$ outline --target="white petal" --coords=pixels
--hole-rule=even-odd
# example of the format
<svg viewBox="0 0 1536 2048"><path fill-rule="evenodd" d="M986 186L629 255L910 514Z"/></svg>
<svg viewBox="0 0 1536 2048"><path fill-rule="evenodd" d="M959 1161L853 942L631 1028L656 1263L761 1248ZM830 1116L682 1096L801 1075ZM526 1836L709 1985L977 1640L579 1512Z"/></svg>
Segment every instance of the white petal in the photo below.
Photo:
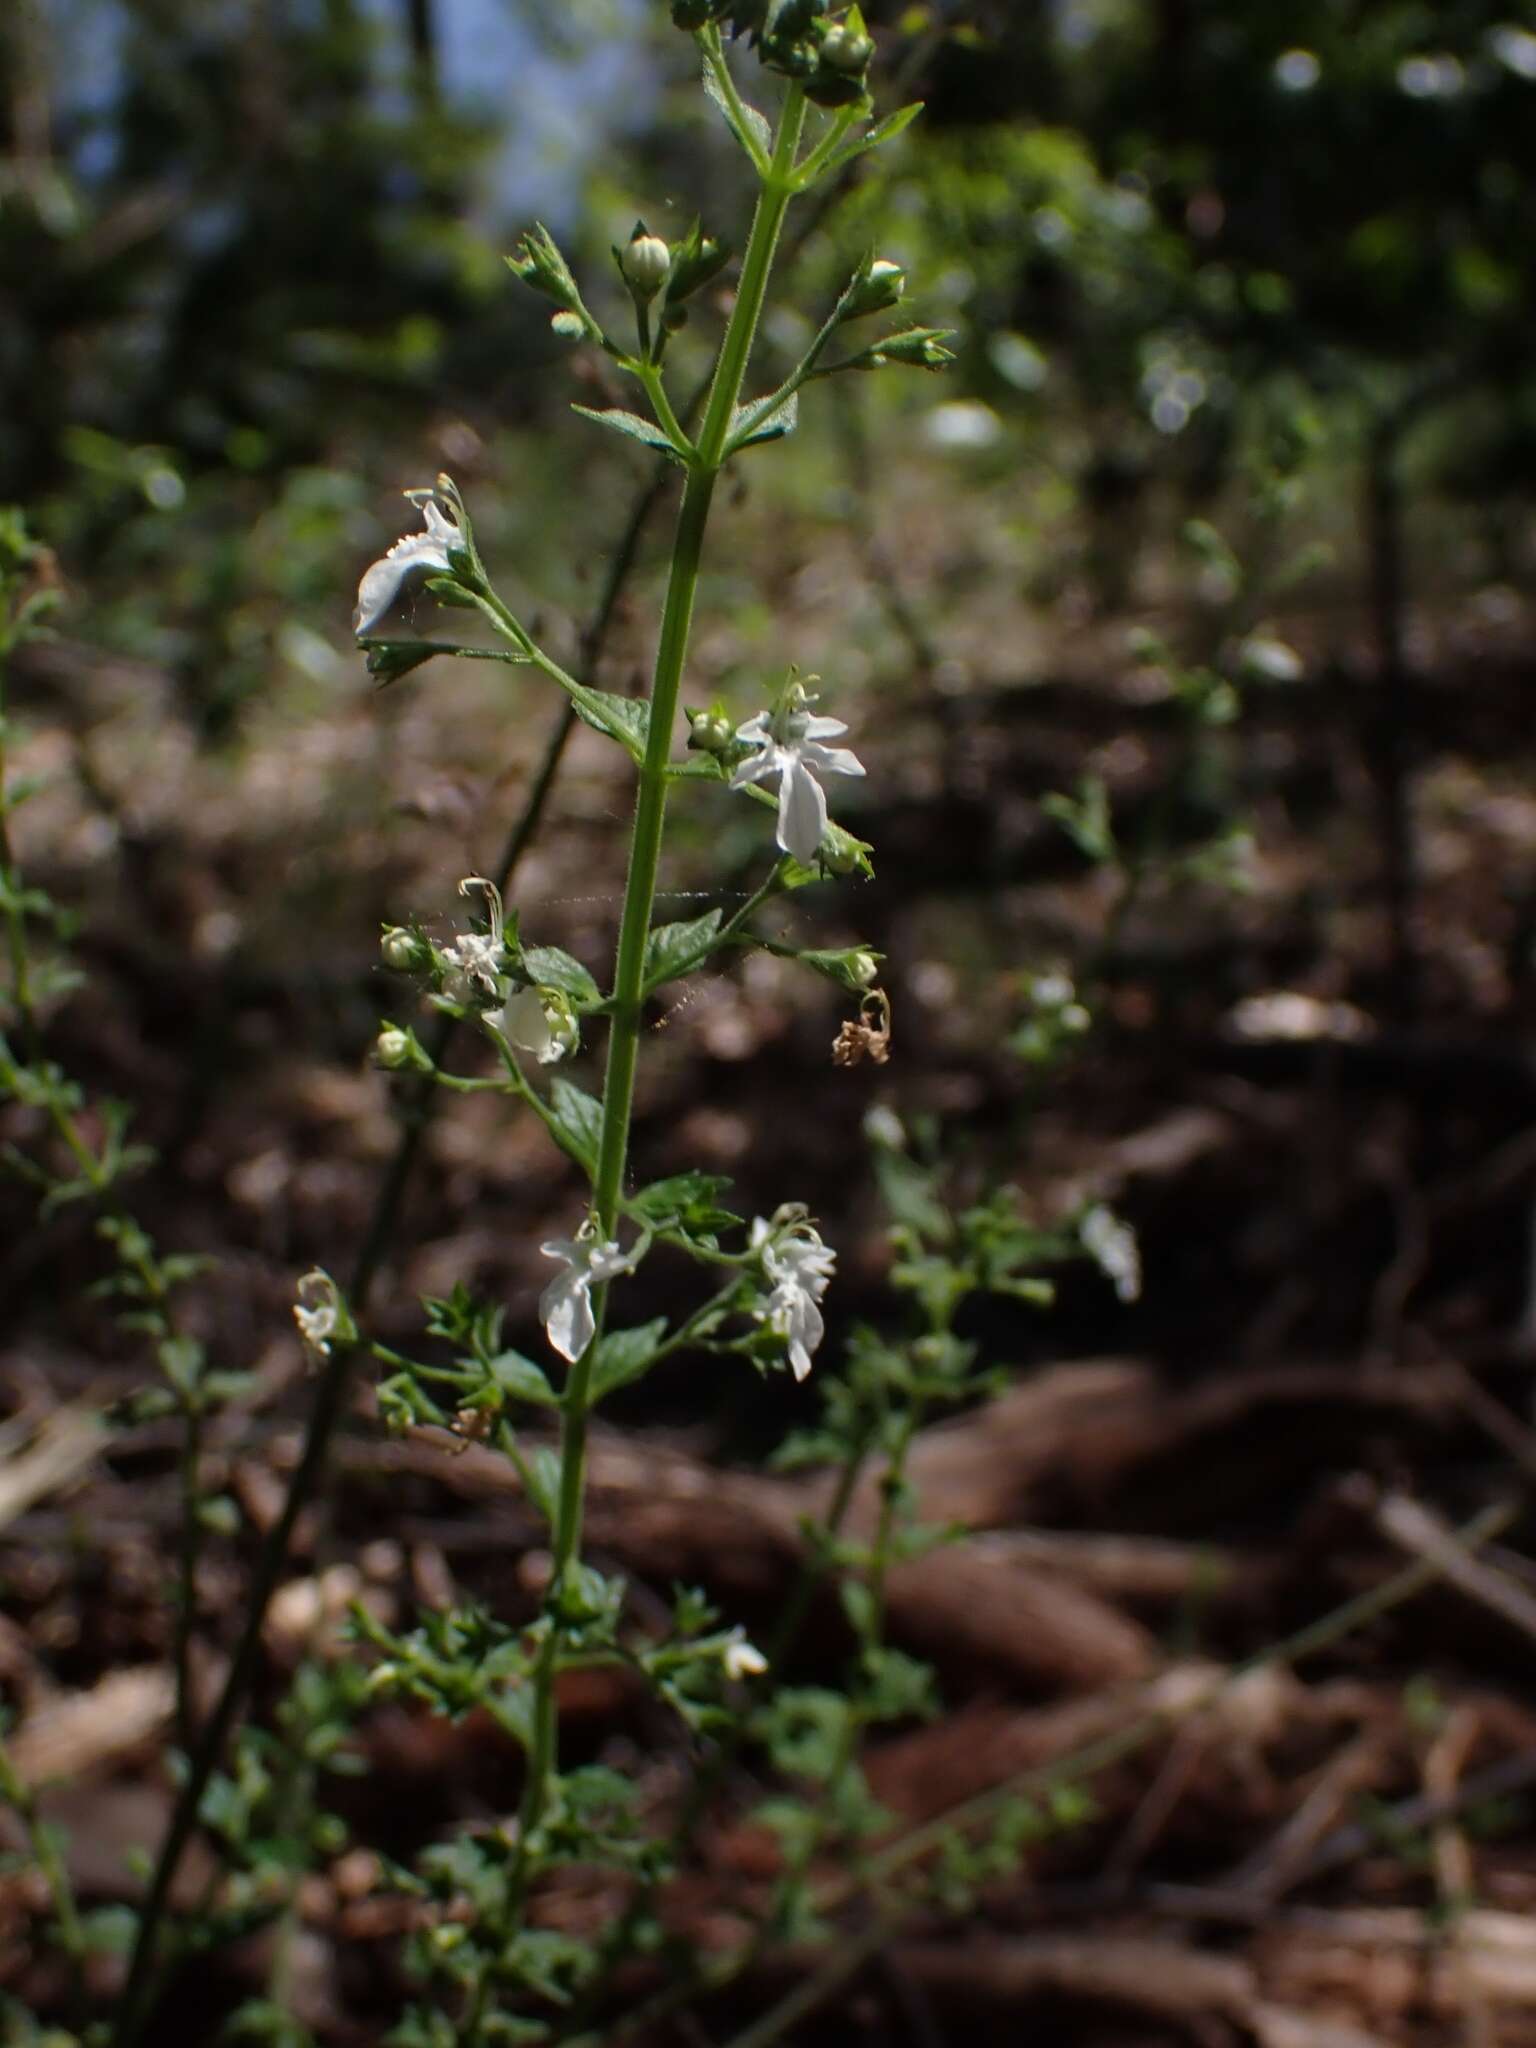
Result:
<svg viewBox="0 0 1536 2048"><path fill-rule="evenodd" d="M830 749L810 739L801 748L802 758L819 773L835 773L862 777L866 771L856 755L851 750L839 748Z"/></svg>
<svg viewBox="0 0 1536 2048"><path fill-rule="evenodd" d="M771 714L765 710L756 714L737 728L734 736L737 743L762 747L769 744L771 739Z"/></svg>
<svg viewBox="0 0 1536 2048"><path fill-rule="evenodd" d="M732 770L729 785L732 789L740 789L748 784L761 781L781 767L781 763L778 748L770 742L764 744L762 751L753 756L746 757Z"/></svg>
<svg viewBox="0 0 1536 2048"><path fill-rule="evenodd" d="M396 542L386 554L367 569L360 582L354 622L354 634L361 636L373 632L395 604L406 581L419 575L447 573L448 565L444 544L430 533L409 535Z"/></svg>
<svg viewBox="0 0 1536 2048"><path fill-rule="evenodd" d="M542 1064L550 1064L559 1059L561 1050L555 1039L545 1007L537 989L530 987L516 993L488 1019L506 1038L513 1047L536 1058Z"/></svg>
<svg viewBox="0 0 1536 2048"><path fill-rule="evenodd" d="M462 543L462 534L455 520L441 509L435 498L428 498L422 506L426 527L429 535L443 544L445 551Z"/></svg>
<svg viewBox="0 0 1536 2048"><path fill-rule="evenodd" d="M803 734L807 739L820 740L840 736L848 730L846 722L834 718L808 715L803 719Z"/></svg>
<svg viewBox="0 0 1536 2048"><path fill-rule="evenodd" d="M824 793L803 763L796 757L786 763L780 785L777 843L803 865L813 865L827 822L827 808Z"/></svg>
<svg viewBox="0 0 1536 2048"><path fill-rule="evenodd" d="M549 1282L540 1299L540 1315L551 1347L573 1365L586 1350L595 1332L595 1323L590 1301L588 1279L585 1271L569 1270Z"/></svg>
<svg viewBox="0 0 1536 2048"><path fill-rule="evenodd" d="M611 1241L592 1249L589 1260L589 1274L592 1281L601 1283L609 1281L632 1270L632 1255L622 1252L618 1244Z"/></svg>

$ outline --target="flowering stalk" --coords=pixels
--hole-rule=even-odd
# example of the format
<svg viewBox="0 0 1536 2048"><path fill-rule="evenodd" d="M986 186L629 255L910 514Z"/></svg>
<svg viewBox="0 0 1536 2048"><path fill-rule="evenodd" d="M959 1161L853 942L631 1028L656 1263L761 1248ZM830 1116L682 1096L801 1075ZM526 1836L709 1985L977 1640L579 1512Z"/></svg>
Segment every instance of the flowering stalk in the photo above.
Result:
<svg viewBox="0 0 1536 2048"><path fill-rule="evenodd" d="M726 948L766 944L848 989L869 990L879 961L867 947L805 952L755 934L751 921L769 898L828 874L869 871L865 845L830 823L818 773L862 774L855 755L822 745L842 724L815 714L793 675L772 710L736 725L720 707L690 715L696 759L674 764L672 747L708 522L718 475L741 449L793 430L793 405L740 399L788 206L832 161L824 145L799 153L810 99L841 110L828 125L836 148L872 111L861 81L873 48L856 9L805 17L813 45L761 39L763 61L790 74L776 133L735 91L715 94L759 174L760 191L729 320L696 430L693 405L676 411L661 381L667 338L689 318L685 302L726 263L724 248L696 222L674 249L640 224L614 260L633 303L640 353L629 353L607 335L551 236L536 226L509 260L520 280L555 303L554 331L601 347L646 393L652 417L614 409L586 415L654 449L686 472L649 701L640 705L577 680L543 651L489 582L464 501L450 479L409 495L425 521L364 573L357 612L373 671L393 677L454 646L381 638L389 612L418 582L443 602L476 609L523 660L565 691L573 713L620 744L637 768L631 843L612 985L605 993L582 962L523 933L521 914L481 877L461 885L483 899L483 913L438 947L419 924L385 931L385 965L415 978L439 1013L473 1020L494 1044L500 1077L449 1074L406 1023L386 1022L375 1047L381 1066L457 1092L495 1088L532 1110L589 1181L589 1204L576 1230L544 1245L560 1269L539 1303L548 1345L566 1364L561 1374L504 1347L500 1310L479 1306L463 1288L428 1305L428 1333L456 1346L453 1364L430 1365L368 1346L391 1373L379 1389L380 1411L394 1426L434 1425L495 1443L509 1458L550 1531L551 1571L538 1618L515 1628L478 1609L399 1635L367 1630L386 1656L376 1680L460 1713L471 1696L522 1745L527 1763L518 1819L503 1834L420 1864L427 1890L446 1904L468 1886L476 1919L439 1926L414 1944L417 1970L449 1979L455 2042L480 2048L507 2020L498 1999L522 1991L549 1997L548 1950L525 1924L527 1897L552 1860L568 1860L575 1845L629 1870L631 1832L586 1817L616 1797L613 1778L559 1765L555 1689L560 1672L616 1659L637 1664L657 1691L700 1733L731 1725L735 1711L719 1695L761 1671L762 1655L695 1594L679 1593L670 1637L637 1650L620 1632L625 1588L581 1559L588 1431L596 1401L680 1348L735 1354L807 1375L824 1330L820 1305L836 1261L801 1204L785 1204L732 1251L719 1238L742 1224L715 1200L723 1183L696 1172L632 1189L626 1177L643 1009L654 993ZM779 858L739 910L652 926L670 783L681 776L715 780L777 810ZM673 1245L715 1272L715 1293L668 1328L665 1316L637 1329L605 1329L611 1283L638 1265L652 1244ZM894 302L896 266L866 261L788 391L809 380L831 327ZM599 1101L552 1068L573 1055L599 1017L609 1029L604 1093ZM520 1443L520 1407L559 1415L558 1447ZM418 2009L406 2028L436 2042L446 2020ZM311 1299L300 1302L305 1337L329 1343ZM875 147L904 117L872 127L856 147ZM677 25L698 28L696 1L678 0ZM701 38L707 55L721 50L711 23ZM755 785L777 776L778 797Z"/></svg>
<svg viewBox="0 0 1536 2048"><path fill-rule="evenodd" d="M638 779L628 874L616 956L612 1015L593 1199L597 1233L605 1241L616 1237L629 1141L645 990L645 951L656 895L674 730L710 511L786 212L795 193L794 159L806 112L803 93L790 87L748 241L732 316L723 343L680 509L651 693L646 748ZM554 1526L551 1602L555 1610L580 1549L596 1335L571 1366L561 1404L559 1492ZM551 1628L534 1675L533 1740L519 1822L519 1861L508 1902L517 1911L531 1875L528 1847L543 1817L557 1760L554 1686L559 1638ZM462 2040L470 2048L483 2040L492 1978L486 1970L477 1984ZM600 1283L594 1308L596 1332L603 1326L609 1282Z"/></svg>

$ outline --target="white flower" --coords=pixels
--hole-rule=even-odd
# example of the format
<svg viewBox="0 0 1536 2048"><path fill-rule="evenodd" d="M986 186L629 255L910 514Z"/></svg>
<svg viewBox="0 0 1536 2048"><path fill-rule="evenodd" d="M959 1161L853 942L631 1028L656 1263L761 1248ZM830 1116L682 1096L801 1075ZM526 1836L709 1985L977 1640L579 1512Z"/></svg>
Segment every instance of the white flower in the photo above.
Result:
<svg viewBox="0 0 1536 2048"><path fill-rule="evenodd" d="M559 990L531 985L511 995L498 1010L486 1013L484 1021L502 1035L513 1048L531 1056L541 1065L551 1065L573 1053L579 1046L579 1026L567 1000Z"/></svg>
<svg viewBox="0 0 1536 2048"><path fill-rule="evenodd" d="M616 1242L599 1240L589 1226L577 1239L554 1239L540 1246L544 1256L562 1261L565 1269L547 1284L540 1298L539 1311L550 1345L569 1362L574 1363L584 1354L595 1334L595 1322L590 1297L592 1288L632 1269L632 1254L623 1254Z"/></svg>
<svg viewBox="0 0 1536 2048"><path fill-rule="evenodd" d="M826 747L822 741L841 736L848 729L843 721L812 715L804 690L794 683L773 712L763 711L737 728L736 740L757 750L734 768L729 785L737 789L779 775L778 846L804 865L813 863L828 820L826 797L813 772L862 776L865 770L851 749Z"/></svg>
<svg viewBox="0 0 1536 2048"><path fill-rule="evenodd" d="M764 1304L756 1312L757 1317L785 1339L791 1368L797 1381L803 1381L810 1372L812 1358L824 1335L824 1323L819 1304L833 1276L836 1252L825 1245L799 1205L785 1205L771 1222L760 1217L754 1221L749 1239L751 1248L759 1253L762 1269L772 1288Z"/></svg>
<svg viewBox="0 0 1536 2048"><path fill-rule="evenodd" d="M722 1646L722 1663L726 1679L734 1681L765 1674L768 1669L767 1659L759 1649L746 1639L744 1630L739 1627L732 1630Z"/></svg>
<svg viewBox="0 0 1536 2048"><path fill-rule="evenodd" d="M443 508L434 489L427 488L405 491L406 498L423 512L426 531L403 536L366 570L359 585L353 632L360 637L373 633L396 603L407 580L421 575L450 573L449 552L462 544L463 535L457 523Z"/></svg>
<svg viewBox="0 0 1536 2048"><path fill-rule="evenodd" d="M321 1357L329 1356L332 1342L340 1328L340 1305L334 1282L323 1270L317 1268L305 1275L298 1283L293 1315L306 1348Z"/></svg>
<svg viewBox="0 0 1536 2048"><path fill-rule="evenodd" d="M444 991L455 1001L467 1001L477 988L493 998L501 997L503 984L502 966L504 925L502 902L496 885L484 877L470 876L459 881L459 894L467 896L472 890L480 890L486 898L490 930L486 933L464 932L442 951L442 959L448 970Z"/></svg>
<svg viewBox="0 0 1536 2048"><path fill-rule="evenodd" d="M1138 1300L1141 1290L1141 1261L1136 1236L1131 1227L1116 1217L1107 1206L1098 1203L1087 1211L1079 1226L1079 1236L1084 1247L1113 1285L1122 1303Z"/></svg>

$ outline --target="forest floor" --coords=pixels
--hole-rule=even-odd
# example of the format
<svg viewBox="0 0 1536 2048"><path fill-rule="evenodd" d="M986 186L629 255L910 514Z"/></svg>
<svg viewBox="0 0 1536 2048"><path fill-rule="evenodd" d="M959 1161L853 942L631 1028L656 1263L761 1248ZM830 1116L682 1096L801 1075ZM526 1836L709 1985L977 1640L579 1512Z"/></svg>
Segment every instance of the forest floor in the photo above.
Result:
<svg viewBox="0 0 1536 2048"><path fill-rule="evenodd" d="M1003 1786L1074 1788L1047 1840L958 1917L929 1906L883 1946L856 1920L833 1936L850 1972L789 2039L900 2048L1025 2039L1060 2048L1349 2048L1536 2043L1536 1606L1531 1215L1536 1169L1536 804L1529 772L1529 621L1451 622L1422 647L1396 710L1412 737L1413 872L1391 874L1381 686L1352 627L1292 620L1307 674L1189 753L1173 706L1092 632L1043 680L993 659L905 684L857 736L869 777L838 815L876 843L877 880L797 900L794 930L887 952L895 1057L884 1070L830 1063L842 999L766 956L706 979L654 1019L635 1143L646 1175L698 1166L732 1176L747 1214L802 1198L841 1251L823 1372L854 1320L889 1321L888 1250L860 1123L874 1101L941 1124L962 1190L1001 1176L1046 1221L1093 1195L1137 1225L1147 1285L1129 1309L1090 1271L1067 1274L1054 1311L986 1310L970 1331L1012 1375L997 1404L925 1431L912 1469L921 1514L968 1533L894 1576L891 1640L938 1667L945 1712L875 1744L868 1775L901 1833ZM28 671L32 762L59 777L27 821L36 878L84 908L87 991L57 1017L50 1050L135 1104L160 1161L142 1182L142 1219L165 1247L209 1255L187 1313L216 1356L255 1375L206 1447L207 1480L238 1507L200 1579L196 1670L211 1696L241 1613L250 1560L295 1461L309 1383L288 1313L300 1271L349 1265L397 1138L391 1087L366 1050L398 992L375 964L379 922L415 910L443 931L461 914L457 878L491 868L554 709L520 701L509 759L487 770L495 702L481 673L349 691L310 718L253 716L238 755L199 750L164 678L62 642ZM0 1194L1 1674L17 1768L65 1832L77 1889L93 1905L134 1896L129 1852L155 1842L168 1812L176 1432L102 1420L146 1368L85 1285L101 1270L89 1217L74 1209L37 1224L15 1189ZM196 2048L270 1978L277 1939L294 2011L333 2048L382 2039L410 1905L381 1886L381 1861L512 1807L516 1759L493 1728L380 1704L359 1725L344 1849L303 1878L289 1922L198 1967L153 2038ZM540 1528L490 1452L380 1431L364 1387L266 1628L259 1712L305 1655L338 1655L335 1622L357 1597L389 1619L476 1593L514 1617L537 1602ZM793 1579L818 1481L766 1474L762 1454L806 1413L787 1380L742 1384L680 1361L603 1427L594 1456L591 1552L646 1587L691 1581L756 1631ZM572 1216L579 1189L527 1120L475 1095L437 1103L373 1308L379 1335L403 1343L420 1328L416 1299L463 1282L511 1304L508 1337L532 1348L541 1235ZM612 941L625 832L623 783L598 737L581 730L514 894L529 930L600 968ZM1040 795L1099 773L1120 821L1191 843L1232 813L1253 826L1247 889L1152 890L1103 947L1115 892L1040 812ZM688 1777L688 1752L618 1677L588 1680L564 1702L573 1744L644 1773L658 1813ZM771 1883L773 1855L730 1786L676 1910L716 1941ZM1102 1025L1067 1068L1043 1080L1009 1050L1035 972L1095 961ZM743 881L763 847L723 793L706 790L668 878L685 906ZM44 2008L59 1984L35 1942L36 1872L0 1874L0 1984ZM723 2039L823 1957L776 1953L671 2042ZM801 1677L834 1670L847 1644L832 1602L813 1610L792 1662ZM1380 1608L1313 1646L1295 1632L1383 1588ZM575 1888L543 1909L573 1926L597 1909Z"/></svg>

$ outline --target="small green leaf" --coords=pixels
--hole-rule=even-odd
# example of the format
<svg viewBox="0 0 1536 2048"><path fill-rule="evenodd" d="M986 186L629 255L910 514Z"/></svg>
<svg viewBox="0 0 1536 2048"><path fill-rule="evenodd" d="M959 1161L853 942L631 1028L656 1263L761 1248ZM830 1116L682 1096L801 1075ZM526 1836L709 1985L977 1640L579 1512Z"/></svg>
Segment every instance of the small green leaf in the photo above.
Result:
<svg viewBox="0 0 1536 2048"><path fill-rule="evenodd" d="M649 724L649 705L645 700L620 696L596 689L584 688L581 695L572 699L577 714L591 727L619 741L638 760L644 752Z"/></svg>
<svg viewBox="0 0 1536 2048"><path fill-rule="evenodd" d="M648 993L707 956L722 921L722 910L715 908L698 918L653 928L647 938L643 969L645 989Z"/></svg>
<svg viewBox="0 0 1536 2048"><path fill-rule="evenodd" d="M590 1174L595 1173L602 1125L602 1105L598 1100L562 1077L557 1077L552 1083L550 1111L557 1135L570 1156Z"/></svg>
<svg viewBox="0 0 1536 2048"><path fill-rule="evenodd" d="M597 1346L591 1379L592 1399L597 1400L642 1376L654 1359L667 1330L667 1318L661 1317L635 1328L615 1331L603 1335Z"/></svg>
<svg viewBox="0 0 1536 2048"><path fill-rule="evenodd" d="M717 1197L731 1184L727 1178L690 1171L661 1180L638 1192L628 1204L629 1212L656 1229L676 1229L687 1235L713 1242L713 1234L741 1222L740 1217L718 1205Z"/></svg>
<svg viewBox="0 0 1536 2048"><path fill-rule="evenodd" d="M880 146L901 134L923 110L924 102L914 102L894 111L873 126L859 141L860 150L865 150Z"/></svg>
<svg viewBox="0 0 1536 2048"><path fill-rule="evenodd" d="M516 1399L542 1406L555 1406L559 1399L541 1367L513 1349L498 1354L487 1361L487 1369L497 1386Z"/></svg>
<svg viewBox="0 0 1536 2048"><path fill-rule="evenodd" d="M529 1494L536 1509L552 1524L556 1516L560 1490L561 1465L558 1453L552 1446L537 1447L527 1462L526 1468Z"/></svg>
<svg viewBox="0 0 1536 2048"><path fill-rule="evenodd" d="M580 1007L595 1005L601 1001L601 991L595 979L578 959L558 947L524 947L522 955L523 966L533 982L561 991Z"/></svg>
<svg viewBox="0 0 1536 2048"><path fill-rule="evenodd" d="M703 69L703 81L706 94L721 112L728 126L749 155L754 155L754 147L766 156L772 149L772 131L766 118L758 110L740 101L742 115L746 124L746 133L741 127L730 101L717 78L712 64L706 59Z"/></svg>
<svg viewBox="0 0 1536 2048"><path fill-rule="evenodd" d="M627 410L616 408L598 410L574 404L571 410L664 453L679 463L683 458L663 429L655 423Z"/></svg>
<svg viewBox="0 0 1536 2048"><path fill-rule="evenodd" d="M875 1603L869 1585L862 1579L847 1577L842 1580L838 1589L842 1607L852 1627L860 1638L868 1638L874 1631L876 1623Z"/></svg>
<svg viewBox="0 0 1536 2048"><path fill-rule="evenodd" d="M837 151L826 165L824 175L835 173L861 155L898 137L923 110L923 102L917 102L898 109Z"/></svg>
<svg viewBox="0 0 1536 2048"><path fill-rule="evenodd" d="M737 406L734 412L727 444L727 453L733 453L750 446L784 437L796 430L798 422L799 400L798 392L792 392L740 439L734 438L741 428L760 408L764 401L759 400Z"/></svg>

